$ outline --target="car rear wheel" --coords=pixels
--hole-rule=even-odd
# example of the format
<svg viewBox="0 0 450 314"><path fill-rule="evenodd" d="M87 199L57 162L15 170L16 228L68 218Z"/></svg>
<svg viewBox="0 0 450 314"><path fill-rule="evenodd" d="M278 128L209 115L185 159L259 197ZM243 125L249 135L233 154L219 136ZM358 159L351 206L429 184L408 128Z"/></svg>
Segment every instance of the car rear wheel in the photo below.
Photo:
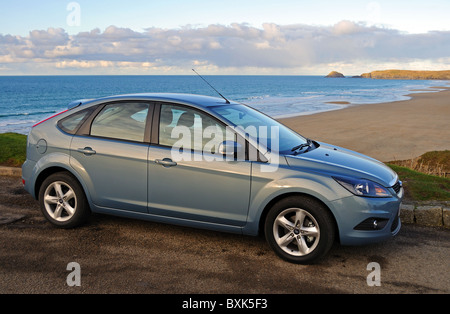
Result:
<svg viewBox="0 0 450 314"><path fill-rule="evenodd" d="M71 174L65 172L61 172L50 175L47 179L46 178L40 188L39 199L41 210L46 219L56 226L63 228L70 228L75 227L85 222L90 213L89 207L83 190L78 182Z"/></svg>
<svg viewBox="0 0 450 314"><path fill-rule="evenodd" d="M270 210L266 218L265 225L265 234L267 241L277 255L286 260L293 263L304 264L310 264L316 262L325 255L326 255L333 245L335 231L334 222L328 209L321 203L311 198L300 196L286 198L275 204Z"/></svg>

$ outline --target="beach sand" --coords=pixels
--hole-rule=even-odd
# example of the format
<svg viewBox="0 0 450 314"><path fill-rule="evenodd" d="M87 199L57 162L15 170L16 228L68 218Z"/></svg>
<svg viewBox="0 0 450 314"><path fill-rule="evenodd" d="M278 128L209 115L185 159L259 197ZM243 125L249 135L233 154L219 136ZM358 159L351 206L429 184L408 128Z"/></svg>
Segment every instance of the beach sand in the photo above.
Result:
<svg viewBox="0 0 450 314"><path fill-rule="evenodd" d="M356 151L367 155L384 162L398 160L404 160L417 157L428 151L441 150L450 150L450 87L438 87L446 90L435 92L410 94L410 100L364 105L356 105L343 109L307 115L278 119L284 124L304 136L317 141L329 143Z"/></svg>

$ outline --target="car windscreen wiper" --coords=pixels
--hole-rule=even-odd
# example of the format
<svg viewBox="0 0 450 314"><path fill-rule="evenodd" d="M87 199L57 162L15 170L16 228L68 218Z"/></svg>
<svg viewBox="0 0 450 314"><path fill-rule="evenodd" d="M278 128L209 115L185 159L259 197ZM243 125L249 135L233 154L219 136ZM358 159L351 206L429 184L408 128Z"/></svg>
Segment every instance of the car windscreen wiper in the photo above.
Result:
<svg viewBox="0 0 450 314"><path fill-rule="evenodd" d="M306 147L308 147L308 149L304 151L307 152L310 147L311 149L312 141L310 139L306 139L307 142L305 143L303 143L292 148L291 151L294 152L298 150L300 150ZM299 153L298 151L297 153Z"/></svg>

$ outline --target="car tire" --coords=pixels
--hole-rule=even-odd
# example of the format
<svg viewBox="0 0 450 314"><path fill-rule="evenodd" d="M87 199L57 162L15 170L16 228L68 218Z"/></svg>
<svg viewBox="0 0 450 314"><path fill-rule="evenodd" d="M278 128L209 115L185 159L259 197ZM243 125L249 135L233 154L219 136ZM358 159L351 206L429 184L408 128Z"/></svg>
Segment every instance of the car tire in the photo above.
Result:
<svg viewBox="0 0 450 314"><path fill-rule="evenodd" d="M287 261L298 264L312 264L318 261L328 253L334 243L335 231L335 227L334 220L329 209L320 202L312 198L304 196L292 196L281 200L274 205L267 214L264 228L266 239L268 243L278 256Z"/></svg>
<svg viewBox="0 0 450 314"><path fill-rule="evenodd" d="M84 192L77 179L67 172L60 172L51 175L44 180L40 188L39 195L39 201L41 210L46 219L54 225L61 228L71 228L76 227L84 223L90 215L90 209Z"/></svg>

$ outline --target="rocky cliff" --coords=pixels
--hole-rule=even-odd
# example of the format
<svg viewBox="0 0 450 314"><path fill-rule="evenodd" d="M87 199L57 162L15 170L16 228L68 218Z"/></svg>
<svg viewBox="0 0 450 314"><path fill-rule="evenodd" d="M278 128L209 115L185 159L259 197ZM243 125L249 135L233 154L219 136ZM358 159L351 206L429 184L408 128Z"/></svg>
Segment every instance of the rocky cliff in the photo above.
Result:
<svg viewBox="0 0 450 314"><path fill-rule="evenodd" d="M360 76L364 78L381 79L404 79L425 80L430 80L434 79L439 80L450 80L450 70L442 71L421 71L399 70L384 70L382 71L375 71L368 73L364 73Z"/></svg>

